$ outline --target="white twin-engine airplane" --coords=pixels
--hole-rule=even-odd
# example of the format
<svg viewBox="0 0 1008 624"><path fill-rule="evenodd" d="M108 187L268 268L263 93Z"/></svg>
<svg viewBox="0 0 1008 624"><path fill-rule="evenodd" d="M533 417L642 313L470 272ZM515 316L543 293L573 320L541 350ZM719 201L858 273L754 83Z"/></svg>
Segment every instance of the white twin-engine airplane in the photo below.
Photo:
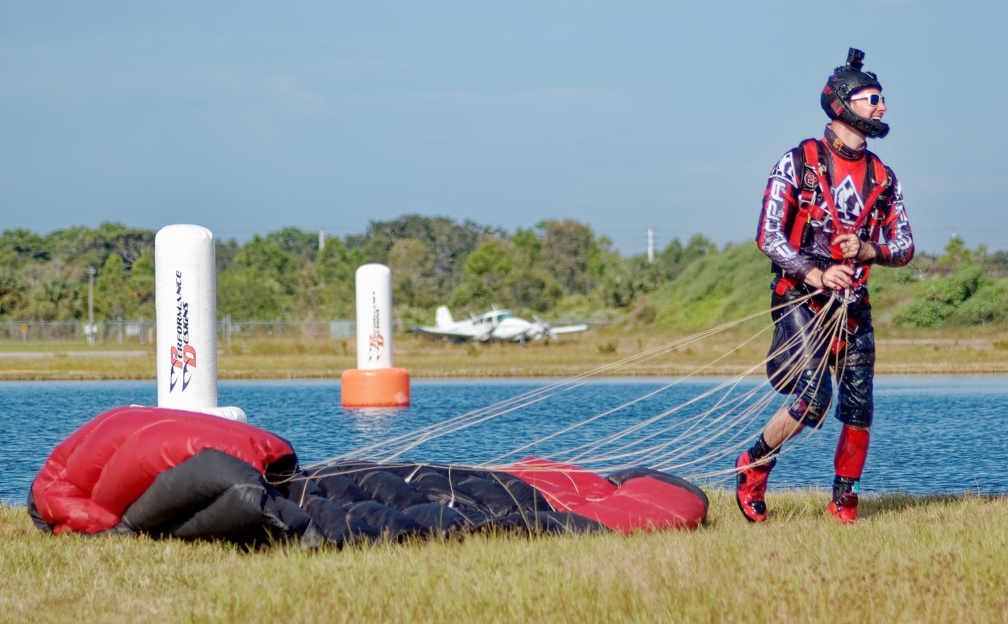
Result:
<svg viewBox="0 0 1008 624"><path fill-rule="evenodd" d="M584 324L555 327L536 318L532 322L516 316L508 310L501 310L494 306L492 310L479 316L472 315L470 319L455 321L446 306L441 306L436 309L435 326L420 326L412 328L411 332L441 337L457 342L479 341L484 342L494 340L524 343L529 340L538 340L545 336L553 338L559 334L581 332L588 329L588 325Z"/></svg>

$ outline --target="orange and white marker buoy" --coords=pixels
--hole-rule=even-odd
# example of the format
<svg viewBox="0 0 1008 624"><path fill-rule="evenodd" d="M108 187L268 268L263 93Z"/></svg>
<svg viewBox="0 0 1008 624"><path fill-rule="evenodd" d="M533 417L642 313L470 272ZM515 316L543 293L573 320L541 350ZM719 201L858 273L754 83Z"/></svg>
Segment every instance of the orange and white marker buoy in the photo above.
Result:
<svg viewBox="0 0 1008 624"><path fill-rule="evenodd" d="M380 264L367 264L358 268L355 278L357 329L357 368L344 370L341 376L342 405L349 408L366 407L408 407L410 403L410 383L408 371L394 367L392 360L392 317L391 272L388 267Z"/></svg>

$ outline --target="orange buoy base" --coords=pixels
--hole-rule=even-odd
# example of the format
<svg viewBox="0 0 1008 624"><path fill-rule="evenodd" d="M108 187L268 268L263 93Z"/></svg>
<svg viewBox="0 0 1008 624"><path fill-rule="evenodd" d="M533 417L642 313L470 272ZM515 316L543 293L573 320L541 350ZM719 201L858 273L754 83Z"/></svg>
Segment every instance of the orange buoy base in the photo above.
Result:
<svg viewBox="0 0 1008 624"><path fill-rule="evenodd" d="M408 370L400 368L382 368L378 369L345 369L341 376L341 394L343 407L408 407L410 403L410 383Z"/></svg>

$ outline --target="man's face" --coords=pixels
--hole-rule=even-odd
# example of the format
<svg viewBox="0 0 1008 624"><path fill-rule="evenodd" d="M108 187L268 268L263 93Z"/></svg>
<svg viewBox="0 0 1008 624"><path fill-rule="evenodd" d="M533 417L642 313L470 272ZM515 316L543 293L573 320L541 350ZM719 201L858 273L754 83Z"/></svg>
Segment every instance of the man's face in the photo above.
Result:
<svg viewBox="0 0 1008 624"><path fill-rule="evenodd" d="M850 98L850 106L852 111L859 116L876 121L881 121L882 117L887 109L883 98L879 89L872 87L869 87L856 91Z"/></svg>

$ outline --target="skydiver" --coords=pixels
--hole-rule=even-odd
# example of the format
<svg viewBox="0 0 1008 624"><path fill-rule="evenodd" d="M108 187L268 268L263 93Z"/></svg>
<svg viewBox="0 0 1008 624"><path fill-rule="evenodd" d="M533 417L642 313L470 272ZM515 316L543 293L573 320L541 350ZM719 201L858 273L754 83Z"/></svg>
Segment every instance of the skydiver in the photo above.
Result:
<svg viewBox="0 0 1008 624"><path fill-rule="evenodd" d="M778 390L795 398L771 417L755 444L736 459L736 502L747 520L760 523L768 518L765 497L767 480L783 444L807 426L820 427L833 398L830 368L835 369L838 389L835 416L842 424L834 459L835 475L828 511L840 523L856 523L860 480L867 455L873 412L875 345L866 281L871 266L899 267L908 264L914 253L913 237L904 207L901 185L891 170L866 148L866 138L884 138L890 129L881 119L888 109L876 74L862 70L863 53L851 47L846 64L835 69L821 93L820 104L830 120L820 141L809 139L786 153L771 171L763 199L756 239L759 248L771 259L774 276L771 297L775 329L766 372ZM831 349L831 339L808 325L816 311L840 305L848 305L844 347ZM830 295L844 292L842 299Z"/></svg>

